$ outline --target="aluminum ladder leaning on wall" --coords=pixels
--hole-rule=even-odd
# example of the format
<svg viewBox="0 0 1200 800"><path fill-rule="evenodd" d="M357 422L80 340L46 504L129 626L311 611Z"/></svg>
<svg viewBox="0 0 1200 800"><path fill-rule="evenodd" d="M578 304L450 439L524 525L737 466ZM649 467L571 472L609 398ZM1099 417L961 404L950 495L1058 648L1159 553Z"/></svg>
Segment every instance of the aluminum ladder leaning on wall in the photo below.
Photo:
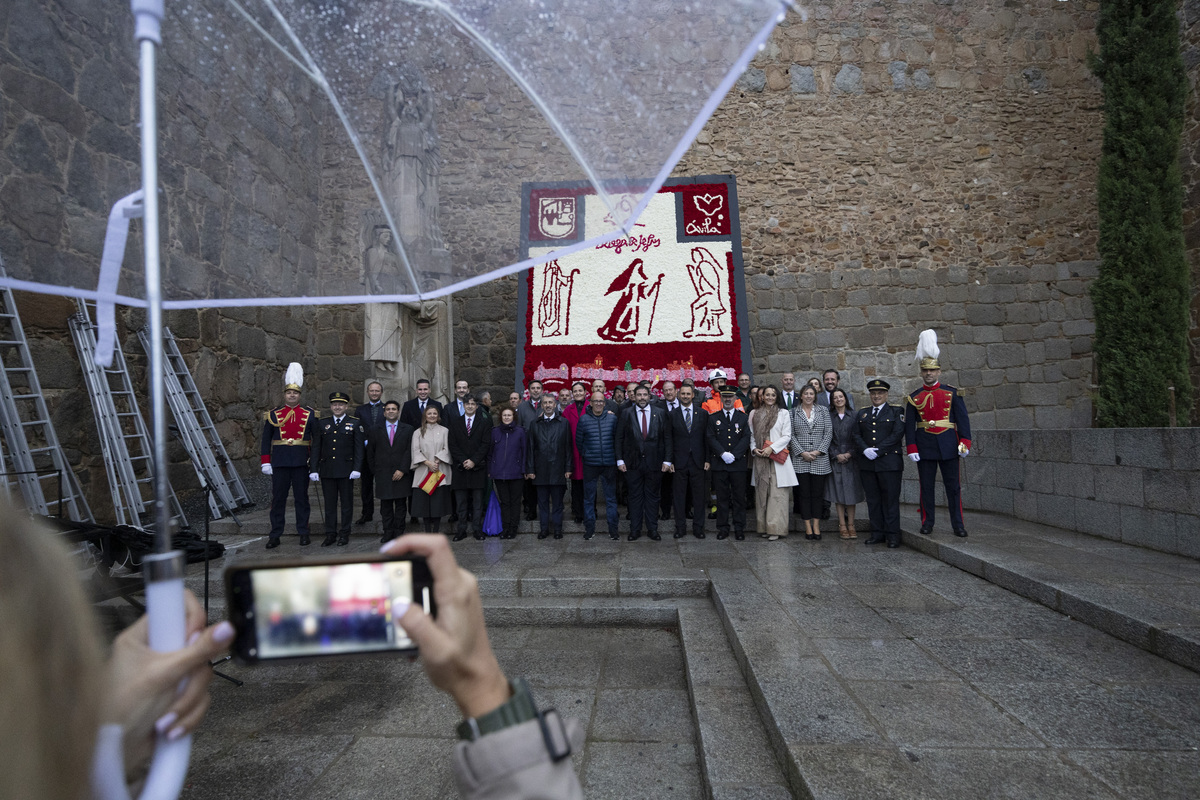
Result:
<svg viewBox="0 0 1200 800"><path fill-rule="evenodd" d="M113 366L103 368L94 360L97 337L87 304L78 300L79 311L68 319L68 323L78 353L83 374L91 399L118 524L145 529L154 527L154 480L151 441L134 392L119 337L114 344ZM187 528L187 520L169 482L168 510L173 524L179 529Z"/></svg>
<svg viewBox="0 0 1200 800"><path fill-rule="evenodd" d="M4 445L0 452L0 462L5 486L19 485L27 509L32 513L47 516L57 515L61 504L62 515L74 521L91 522L93 518L77 477L64 455L50 417L12 292L7 286L0 289L0 428L3 432ZM0 275L6 274L0 259Z"/></svg>
<svg viewBox="0 0 1200 800"><path fill-rule="evenodd" d="M209 504L213 519L220 519L225 512L233 513L252 504L244 486L224 446L172 332L164 327L165 378L164 385L166 397L176 423L181 441L191 457L193 466L202 486L210 483ZM148 354L150 346L149 331L143 327L138 333L140 342Z"/></svg>

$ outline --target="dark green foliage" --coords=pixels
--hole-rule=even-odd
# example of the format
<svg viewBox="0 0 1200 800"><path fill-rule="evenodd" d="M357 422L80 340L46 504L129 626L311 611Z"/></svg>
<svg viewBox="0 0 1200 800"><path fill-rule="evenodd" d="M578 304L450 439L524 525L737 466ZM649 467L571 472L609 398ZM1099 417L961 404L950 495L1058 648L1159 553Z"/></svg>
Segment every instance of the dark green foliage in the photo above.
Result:
<svg viewBox="0 0 1200 800"><path fill-rule="evenodd" d="M1098 371L1097 424L1108 427L1147 427L1168 425L1167 387L1175 386L1178 419L1188 420L1192 399L1188 371L1189 279L1182 228L1183 197L1179 157L1187 84L1181 57L1176 0L1101 0L1098 33L1100 51L1090 65L1103 84L1105 124L1098 182L1100 274L1091 289L1096 321L1095 350Z"/></svg>

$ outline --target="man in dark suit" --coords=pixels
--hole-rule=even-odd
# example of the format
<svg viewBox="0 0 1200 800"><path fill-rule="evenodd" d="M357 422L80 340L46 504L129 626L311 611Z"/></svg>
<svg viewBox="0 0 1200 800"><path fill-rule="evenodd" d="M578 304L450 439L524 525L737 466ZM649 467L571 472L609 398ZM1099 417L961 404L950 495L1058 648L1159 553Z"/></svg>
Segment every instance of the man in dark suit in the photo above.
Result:
<svg viewBox="0 0 1200 800"><path fill-rule="evenodd" d="M649 390L645 385L635 388L633 405L622 412L616 433L617 469L626 476L628 487L628 504L631 524L628 541L639 539L644 518L650 540L659 540L658 527L659 492L662 474L671 470L672 432L664 411L651 406Z"/></svg>
<svg viewBox="0 0 1200 800"><path fill-rule="evenodd" d="M748 467L747 455L750 445L750 434L747 414L734 406L737 399L735 390L725 387L721 392L722 408L710 415L707 421L707 438L713 487L716 495L718 539L726 539L730 531L730 516L732 512L735 539L743 541L746 518L745 476Z"/></svg>
<svg viewBox="0 0 1200 800"><path fill-rule="evenodd" d="M430 405L439 410L439 420L442 416L442 405L439 401L430 399L431 387L430 382L426 379L419 379L416 384L416 396L405 403L401 411L400 420L411 426L415 429L420 427L423 421L425 409Z"/></svg>
<svg viewBox="0 0 1200 800"><path fill-rule="evenodd" d="M818 392L814 402L827 408L830 406L830 397L833 390L839 387L840 381L840 373L835 369L828 369L822 375L823 391ZM853 400L849 392L846 392L847 406L850 411L854 410Z"/></svg>
<svg viewBox="0 0 1200 800"><path fill-rule="evenodd" d="M674 477L673 473L665 473L660 488L660 505L659 509L660 519L664 521L670 520L673 503L673 485ZM671 381L665 381L662 385L662 399L656 398L652 401L665 411L670 421L671 412L681 406L676 385Z"/></svg>
<svg viewBox="0 0 1200 800"><path fill-rule="evenodd" d="M476 539L481 540L485 538L482 528L487 477L487 459L491 446L492 421L478 411L479 406L476 398L468 394L463 402L464 414L450 417L448 442L453 472L452 488L457 510L457 530L451 540L460 541L466 537L470 528Z"/></svg>
<svg viewBox="0 0 1200 800"><path fill-rule="evenodd" d="M449 427L449 420L456 416L462 417L465 413L464 408L466 399L470 394L470 389L469 382L463 379L458 379L455 384L455 398L446 404L442 418L442 423L445 427Z"/></svg>
<svg viewBox="0 0 1200 800"><path fill-rule="evenodd" d="M692 519L693 533L696 538L705 538L705 479L709 469L707 439L707 413L694 402L694 387L685 384L678 392L678 404L668 414L672 431L673 499L676 531L673 538L679 539L686 535L687 513L687 497L690 490L692 505Z"/></svg>
<svg viewBox="0 0 1200 800"><path fill-rule="evenodd" d="M352 516L353 494L353 481L360 478L364 455L365 432L358 419L347 414L349 396L342 392L333 392L330 396L331 416L319 421L310 459L310 480L321 482L323 492L326 536L321 546L348 544ZM339 503L341 508L339 525Z"/></svg>
<svg viewBox="0 0 1200 800"><path fill-rule="evenodd" d="M384 403L384 420L369 438L365 456L375 477L375 494L379 499L382 527L381 543L405 534L406 502L412 491L411 460L411 439L415 429L399 420L400 404L394 400Z"/></svg>
<svg viewBox="0 0 1200 800"><path fill-rule="evenodd" d="M872 406L857 412L852 433L862 483L868 506L871 532L865 544L869 545L886 542L889 548L900 547L900 495L903 466L902 444L904 436L904 416L901 410L886 403L890 384L880 379L874 379L867 384Z"/></svg>
<svg viewBox="0 0 1200 800"><path fill-rule="evenodd" d="M369 443L372 431L383 422L382 385L377 381L371 381L366 388L368 402L357 407L355 415L363 425ZM363 464L360 489L361 503L360 518L356 520L356 524L361 525L373 520L374 504L374 481L370 460L366 459Z"/></svg>

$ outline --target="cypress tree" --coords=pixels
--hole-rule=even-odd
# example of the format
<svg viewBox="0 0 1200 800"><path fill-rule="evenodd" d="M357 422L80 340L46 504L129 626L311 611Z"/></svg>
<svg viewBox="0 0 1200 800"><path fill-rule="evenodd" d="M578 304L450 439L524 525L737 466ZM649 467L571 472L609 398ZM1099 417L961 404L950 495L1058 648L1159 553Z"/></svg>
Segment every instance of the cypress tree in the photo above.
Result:
<svg viewBox="0 0 1200 800"><path fill-rule="evenodd" d="M1183 195L1179 156L1187 87L1177 19L1178 0L1101 0L1098 27L1099 52L1091 58L1091 68L1102 82L1105 123L1097 189L1101 268L1091 289L1096 325L1094 348L1099 386L1096 407L1097 424L1107 427L1150 427L1168 425L1168 386L1175 386L1178 419L1188 420L1192 399L1188 371L1189 279L1182 228Z"/></svg>

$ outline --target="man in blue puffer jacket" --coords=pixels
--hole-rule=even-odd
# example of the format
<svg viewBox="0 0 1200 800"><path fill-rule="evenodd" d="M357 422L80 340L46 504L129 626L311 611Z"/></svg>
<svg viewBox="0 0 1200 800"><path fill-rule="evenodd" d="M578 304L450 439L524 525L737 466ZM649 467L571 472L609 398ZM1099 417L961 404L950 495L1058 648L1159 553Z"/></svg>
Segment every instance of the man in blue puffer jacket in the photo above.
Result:
<svg viewBox="0 0 1200 800"><path fill-rule="evenodd" d="M603 480L608 526L611 540L619 540L616 492L617 458L615 438L618 417L606 409L606 401L603 392L592 392L588 411L580 417L576 429L576 446L583 464L584 476L584 506L585 540L594 537L596 521L596 489L598 480Z"/></svg>

